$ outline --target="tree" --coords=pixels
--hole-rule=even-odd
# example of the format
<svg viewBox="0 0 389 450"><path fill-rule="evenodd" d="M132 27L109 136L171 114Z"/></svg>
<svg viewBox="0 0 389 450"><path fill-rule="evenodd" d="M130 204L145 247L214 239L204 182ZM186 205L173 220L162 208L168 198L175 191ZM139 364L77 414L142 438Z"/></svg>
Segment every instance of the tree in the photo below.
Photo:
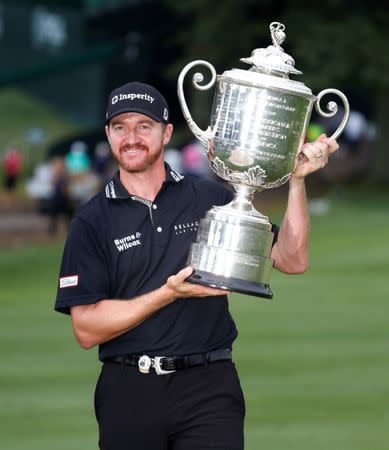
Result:
<svg viewBox="0 0 389 450"><path fill-rule="evenodd" d="M347 91L357 91L366 97L371 104L374 119L377 126L377 140L375 145L372 172L373 177L380 182L389 182L389 153L386 148L389 137L388 117L389 113L389 57L388 53L389 39L387 32L389 28L389 10L379 2L371 1L367 4L363 2L352 2L338 0L330 2L324 6L318 5L308 8L287 8L283 16L290 32L295 57L304 67L304 79L319 89L333 85L342 86Z"/></svg>

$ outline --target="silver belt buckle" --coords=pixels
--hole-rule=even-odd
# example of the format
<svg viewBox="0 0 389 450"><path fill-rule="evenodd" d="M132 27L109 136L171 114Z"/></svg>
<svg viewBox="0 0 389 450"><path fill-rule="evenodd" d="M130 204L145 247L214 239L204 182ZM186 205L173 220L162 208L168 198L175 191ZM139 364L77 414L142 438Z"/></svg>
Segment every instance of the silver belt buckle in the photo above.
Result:
<svg viewBox="0 0 389 450"><path fill-rule="evenodd" d="M150 357L146 355L143 355L139 358L138 363L138 367L140 372L142 373L146 373L146 374L150 372L150 367L152 367L152 361Z"/></svg>
<svg viewBox="0 0 389 450"><path fill-rule="evenodd" d="M161 366L161 360L165 357L161 356L158 356L160 357L154 357L152 363L152 368L153 366L155 370L158 375L163 375L175 372L177 370L173 370L167 371L162 369Z"/></svg>

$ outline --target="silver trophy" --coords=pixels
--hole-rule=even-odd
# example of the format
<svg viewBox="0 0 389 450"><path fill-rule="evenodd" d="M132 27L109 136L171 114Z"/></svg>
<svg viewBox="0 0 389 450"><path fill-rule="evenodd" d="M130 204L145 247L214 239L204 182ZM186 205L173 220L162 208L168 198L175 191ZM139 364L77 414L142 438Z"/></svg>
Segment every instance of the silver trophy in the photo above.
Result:
<svg viewBox="0 0 389 450"><path fill-rule="evenodd" d="M320 108L321 98L327 94L336 94L343 102L345 114L338 128L332 137L337 138L343 130L349 115L349 104L344 94L336 89L325 89L317 96L303 83L289 79L289 74L302 74L294 68L294 59L283 51L281 45L285 38L285 25L274 21L270 26L272 44L266 48L255 49L249 57L240 60L253 66L248 70L236 69L229 70L218 76L213 66L208 62L201 60L194 61L185 66L178 79L178 96L184 116L192 132L206 148L210 167L220 177L233 185L236 192L233 201L225 206L214 206L200 222L196 242L191 245L187 263L194 268L193 274L188 278L190 282L272 299L272 293L268 284L273 262L270 257L273 235L268 218L256 210L252 204L254 193L263 189L275 188L287 182L291 176L303 144L313 105L322 117L332 117L337 113L338 105L332 101L327 104L327 113ZM207 66L213 77L207 85L200 85L204 78L201 73L195 73L192 80L194 87L200 90L209 90L217 80L209 128L201 130L191 117L183 92L183 84L186 73L196 65Z"/></svg>

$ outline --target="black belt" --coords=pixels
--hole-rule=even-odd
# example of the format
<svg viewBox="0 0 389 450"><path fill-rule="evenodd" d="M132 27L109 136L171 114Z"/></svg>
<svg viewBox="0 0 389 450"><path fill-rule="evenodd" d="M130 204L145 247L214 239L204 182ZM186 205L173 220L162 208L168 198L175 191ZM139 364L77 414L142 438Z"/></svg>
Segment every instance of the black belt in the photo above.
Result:
<svg viewBox="0 0 389 450"><path fill-rule="evenodd" d="M108 362L120 364L127 366L138 366L140 371L144 373L148 373L151 366L159 374L163 374L172 372L181 369L187 369L195 366L199 366L218 361L227 360L231 360L232 358L230 349L223 349L206 353L184 356L152 357L147 356L149 355L127 355L111 357L105 359L104 362Z"/></svg>

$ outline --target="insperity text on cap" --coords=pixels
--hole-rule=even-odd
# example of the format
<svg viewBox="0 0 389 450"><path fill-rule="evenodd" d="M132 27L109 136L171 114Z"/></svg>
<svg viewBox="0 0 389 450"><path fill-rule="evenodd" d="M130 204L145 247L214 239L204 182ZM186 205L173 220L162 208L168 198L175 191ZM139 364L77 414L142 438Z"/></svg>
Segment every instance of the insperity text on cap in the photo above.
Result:
<svg viewBox="0 0 389 450"><path fill-rule="evenodd" d="M117 88L111 92L108 99L105 122L107 124L114 117L122 113L129 112L135 112L143 114L159 122L162 122L166 124L169 122L169 111L167 103L162 94L156 89L150 85L138 82L131 82Z"/></svg>

